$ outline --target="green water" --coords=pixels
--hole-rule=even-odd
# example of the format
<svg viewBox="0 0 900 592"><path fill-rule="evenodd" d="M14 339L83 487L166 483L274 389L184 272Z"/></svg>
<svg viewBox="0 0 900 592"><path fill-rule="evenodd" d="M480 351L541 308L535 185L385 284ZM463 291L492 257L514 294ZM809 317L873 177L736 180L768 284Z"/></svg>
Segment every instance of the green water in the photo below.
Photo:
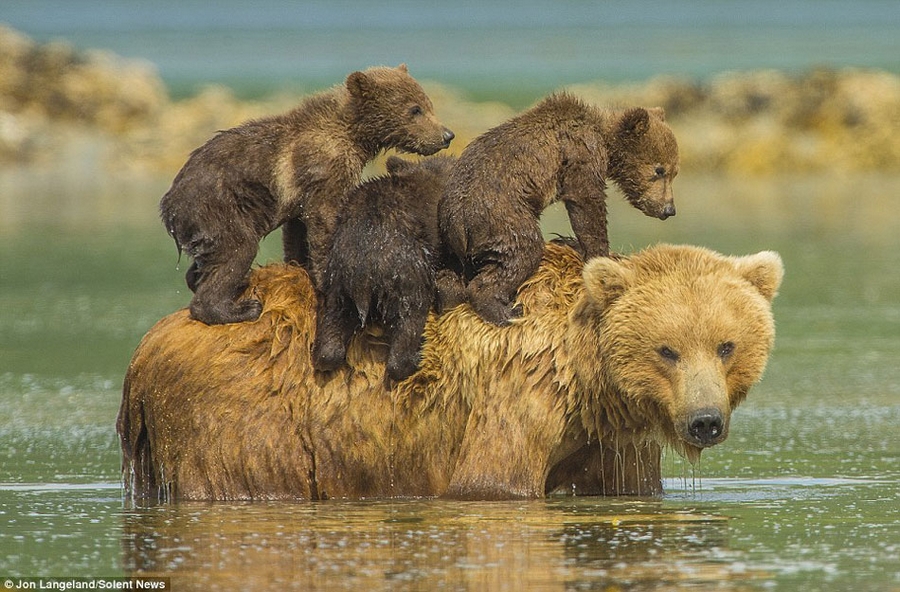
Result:
<svg viewBox="0 0 900 592"><path fill-rule="evenodd" d="M160 317L187 303L182 262L155 216L156 202L169 180L120 181L5 175L0 182L0 577L113 576L136 572L170 576L173 590L248 589L496 590L679 589L704 590L900 590L900 223L896 214L900 179L879 177L770 179L761 180L685 175L676 181L677 216L663 223L643 216L615 198L609 229L614 247L627 252L659 240L700 244L734 255L774 248L785 258L786 278L774 308L779 336L765 378L733 417L730 439L705 453L696 471L670 453L664 460L667 494L661 499L555 498L522 503L466 503L425 500L295 503L185 504L132 509L123 500L114 423L124 370L143 333ZM278 235L266 242L259 260L278 258ZM557 210L546 217L547 231L565 231Z"/></svg>

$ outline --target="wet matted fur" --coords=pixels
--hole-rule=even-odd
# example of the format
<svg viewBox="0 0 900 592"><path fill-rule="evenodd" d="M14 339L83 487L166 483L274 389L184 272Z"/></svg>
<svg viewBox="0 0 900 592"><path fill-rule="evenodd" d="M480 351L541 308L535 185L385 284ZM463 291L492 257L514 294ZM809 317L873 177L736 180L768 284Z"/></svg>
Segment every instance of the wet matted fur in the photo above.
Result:
<svg viewBox="0 0 900 592"><path fill-rule="evenodd" d="M265 305L258 322L211 327L191 319L186 309L165 317L150 330L137 349L126 376L118 422L127 490L132 497L196 499L305 499L443 495L462 498L494 499L541 496L558 489L581 494L660 494L660 447L669 446L696 461L702 448L724 440L731 413L762 375L775 335L770 305L784 273L779 256L769 251L743 257L727 257L702 248L659 245L622 259L596 258L586 264L568 246L548 245L540 268L518 293L525 316L504 328L485 323L466 304L427 321L420 371L386 391L383 379L387 347L372 331L354 337L344 367L329 373L314 372L309 354L315 326L315 295L305 271L294 266L272 265L254 271L249 291ZM719 430L691 431L701 410L703 419L719 414Z"/></svg>

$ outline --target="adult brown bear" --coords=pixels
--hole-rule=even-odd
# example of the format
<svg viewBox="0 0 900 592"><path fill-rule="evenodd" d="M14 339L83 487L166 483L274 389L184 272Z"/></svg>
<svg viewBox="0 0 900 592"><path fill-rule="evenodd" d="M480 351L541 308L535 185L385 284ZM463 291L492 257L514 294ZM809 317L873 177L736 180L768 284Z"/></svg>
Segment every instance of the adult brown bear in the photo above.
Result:
<svg viewBox="0 0 900 592"><path fill-rule="evenodd" d="M771 305L784 271L776 252L729 258L698 247L659 245L622 259L596 258L585 264L568 246L548 245L540 268L518 293L525 316L503 329L482 321L467 304L428 320L420 370L388 392L383 381L386 347L372 331L353 338L345 366L331 373L315 373L309 352L315 324L315 293L303 269L276 264L254 271L250 291L265 307L255 323L209 326L191 319L186 309L168 316L151 329L137 349L126 376L117 427L121 438L126 486L130 496L191 499L307 499L437 495L489 499L541 496L558 489L584 494L660 494L660 449L668 445L695 462L702 449L726 439L731 413L762 374L775 336Z"/></svg>

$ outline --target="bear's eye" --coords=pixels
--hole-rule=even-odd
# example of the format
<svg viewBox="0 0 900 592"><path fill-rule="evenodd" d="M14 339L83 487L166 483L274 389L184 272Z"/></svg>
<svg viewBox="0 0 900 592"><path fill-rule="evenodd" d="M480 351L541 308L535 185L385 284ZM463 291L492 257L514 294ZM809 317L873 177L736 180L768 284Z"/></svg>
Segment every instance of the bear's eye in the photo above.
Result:
<svg viewBox="0 0 900 592"><path fill-rule="evenodd" d="M657 351L660 356L666 360L670 362L675 363L679 361L680 357L678 353L667 346L661 346Z"/></svg>
<svg viewBox="0 0 900 592"><path fill-rule="evenodd" d="M409 114L412 116L418 116L423 114L423 112L422 108L418 105L413 105L409 110Z"/></svg>
<svg viewBox="0 0 900 592"><path fill-rule="evenodd" d="M720 344L717 349L717 354L721 359L725 360L730 357L733 353L735 349L735 343L728 341Z"/></svg>
<svg viewBox="0 0 900 592"><path fill-rule="evenodd" d="M654 171L656 176L660 178L664 177L666 175L666 171L664 167L662 166L657 166Z"/></svg>

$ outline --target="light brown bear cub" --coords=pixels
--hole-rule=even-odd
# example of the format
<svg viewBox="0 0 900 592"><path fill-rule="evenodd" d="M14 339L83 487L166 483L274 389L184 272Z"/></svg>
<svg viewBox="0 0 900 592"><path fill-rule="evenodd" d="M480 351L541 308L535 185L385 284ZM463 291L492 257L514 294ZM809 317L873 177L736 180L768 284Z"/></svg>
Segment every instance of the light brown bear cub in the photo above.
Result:
<svg viewBox="0 0 900 592"><path fill-rule="evenodd" d="M194 259L185 277L194 295L190 305L191 317L211 325L256 320L262 310L258 300L242 298L260 239L283 224L285 259L306 265L316 285L320 285L341 198L358 183L365 164L385 148L430 155L448 146L454 135L437 121L429 98L404 65L394 68L378 67L350 74L344 84L308 98L288 113L251 121L217 134L191 154L160 203L161 218L177 246Z"/></svg>
<svg viewBox="0 0 900 592"><path fill-rule="evenodd" d="M579 249L586 258L609 255L605 188L607 177L617 183L630 203L648 215L665 219L675 214L672 186L679 164L677 143L661 109L602 110L566 93L554 93L529 110L484 133L467 146L452 174L438 212L442 239L456 257L460 275L468 282L467 290L469 302L483 319L502 326L521 313L512 303L520 286L538 267L545 246L538 222L542 213L551 203L562 201L566 206Z"/></svg>

